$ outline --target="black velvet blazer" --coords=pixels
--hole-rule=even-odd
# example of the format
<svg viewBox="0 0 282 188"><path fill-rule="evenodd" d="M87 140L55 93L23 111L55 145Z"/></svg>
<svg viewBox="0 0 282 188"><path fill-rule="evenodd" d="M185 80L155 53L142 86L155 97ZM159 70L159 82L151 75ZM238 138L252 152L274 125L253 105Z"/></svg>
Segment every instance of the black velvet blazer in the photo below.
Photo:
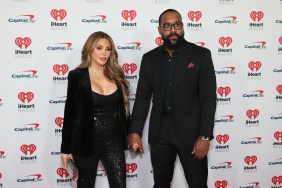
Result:
<svg viewBox="0 0 282 188"><path fill-rule="evenodd" d="M91 156L93 152L94 129L94 121L92 101L91 90L90 76L89 75L88 68L77 68L69 72L68 81L67 98L64 111L64 121L63 123L62 134L61 153L68 154L75 154L81 156ZM119 138L123 139L124 145L124 149L127 150L127 120L125 112L125 108L123 96L121 86L117 83L120 98L119 101L118 114L120 130L117 134Z"/></svg>

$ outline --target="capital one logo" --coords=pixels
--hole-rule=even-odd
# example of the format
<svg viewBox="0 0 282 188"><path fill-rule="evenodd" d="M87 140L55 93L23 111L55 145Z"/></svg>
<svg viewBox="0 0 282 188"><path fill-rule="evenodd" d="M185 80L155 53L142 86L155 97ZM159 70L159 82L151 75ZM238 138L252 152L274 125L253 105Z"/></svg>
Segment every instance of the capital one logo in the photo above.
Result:
<svg viewBox="0 0 282 188"><path fill-rule="evenodd" d="M229 135L225 134L223 135L217 135L216 137L216 141L220 144L222 144L222 141L224 145L229 139Z"/></svg>
<svg viewBox="0 0 282 188"><path fill-rule="evenodd" d="M155 40L155 43L159 46L161 46L163 43L163 39L161 37L157 37Z"/></svg>
<svg viewBox="0 0 282 188"><path fill-rule="evenodd" d="M6 151L0 151L0 156L3 156L5 152Z"/></svg>
<svg viewBox="0 0 282 188"><path fill-rule="evenodd" d="M30 156L31 155L36 151L36 146L33 144L27 145L25 144L21 146L20 150L26 155L28 155L28 152Z"/></svg>
<svg viewBox="0 0 282 188"><path fill-rule="evenodd" d="M282 182L282 176L274 176L273 178L272 176L272 181L274 185L280 185Z"/></svg>
<svg viewBox="0 0 282 188"><path fill-rule="evenodd" d="M257 157L255 156L246 156L244 159L245 163L249 165L254 165L257 160Z"/></svg>
<svg viewBox="0 0 282 188"><path fill-rule="evenodd" d="M50 13L53 18L57 21L61 21L66 17L67 13L64 9L56 10L58 9L52 9Z"/></svg>
<svg viewBox="0 0 282 188"><path fill-rule="evenodd" d="M275 137L278 142L279 140L282 141L282 130L281 132L277 131L274 133L274 137Z"/></svg>
<svg viewBox="0 0 282 188"><path fill-rule="evenodd" d="M137 164L135 163L128 164L127 162L126 167L126 172L129 173L131 171L132 174L137 168Z"/></svg>
<svg viewBox="0 0 282 188"><path fill-rule="evenodd" d="M225 87L219 87L217 90L217 92L221 95L219 96L225 97L231 92L231 88L227 86Z"/></svg>
<svg viewBox="0 0 282 188"><path fill-rule="evenodd" d="M26 100L28 104L29 102L30 104L30 101L34 98L34 94L31 92L25 92L27 93L23 92L20 92L18 95L18 99L24 103L25 103Z"/></svg>
<svg viewBox="0 0 282 188"><path fill-rule="evenodd" d="M276 89L279 94L282 95L282 85L277 85Z"/></svg>
<svg viewBox="0 0 282 188"><path fill-rule="evenodd" d="M2 178L2 174L0 172L0 180Z"/></svg>
<svg viewBox="0 0 282 188"><path fill-rule="evenodd" d="M203 47L204 45L205 47L205 42L195 42L195 44L196 44Z"/></svg>
<svg viewBox="0 0 282 188"><path fill-rule="evenodd" d="M31 42L32 42L30 38L28 37L20 38L22 37L18 37L15 39L15 43L19 48L23 49L27 49L28 47L29 45L30 47Z"/></svg>
<svg viewBox="0 0 282 188"><path fill-rule="evenodd" d="M199 21L202 16L202 15L201 11L194 11L196 12L192 11L189 11L187 15L189 19L193 22L194 22L194 19L197 23Z"/></svg>
<svg viewBox="0 0 282 188"><path fill-rule="evenodd" d="M228 183L226 180L222 180L224 181L216 181L214 185L215 185L215 188L223 188L227 187Z"/></svg>
<svg viewBox="0 0 282 188"><path fill-rule="evenodd" d="M279 42L282 46L282 35L279 39Z"/></svg>
<svg viewBox="0 0 282 188"><path fill-rule="evenodd" d="M250 119L256 119L256 118L259 114L259 110L257 109L253 109L255 110L247 110L246 114L249 118Z"/></svg>
<svg viewBox="0 0 282 188"><path fill-rule="evenodd" d="M69 48L73 45L72 44L71 42L64 42L60 43L56 43L58 44L62 44L67 45L68 49Z"/></svg>
<svg viewBox="0 0 282 188"><path fill-rule="evenodd" d="M68 65L64 64L60 65L59 64L55 64L53 67L53 71L58 75L59 75L59 77L61 72L61 75L65 75L65 74L69 69Z"/></svg>
<svg viewBox="0 0 282 188"><path fill-rule="evenodd" d="M123 69L128 75L129 71L130 71L132 75L136 70L137 69L137 65L134 63L130 63L132 64L125 63L125 65L124 63L122 67Z"/></svg>
<svg viewBox="0 0 282 188"><path fill-rule="evenodd" d="M55 120L56 125L60 127L61 128L62 128L63 122L64 119L61 117L57 117Z"/></svg>
<svg viewBox="0 0 282 188"><path fill-rule="evenodd" d="M258 72L257 71L261 68L262 64L260 61L253 62L255 61L250 61L252 62L249 62L248 66L250 70Z"/></svg>
<svg viewBox="0 0 282 188"><path fill-rule="evenodd" d="M255 23L257 19L257 23L258 22L263 18L264 14L262 11L257 11L259 12L253 11L250 13L251 20L252 19Z"/></svg>
<svg viewBox="0 0 282 188"><path fill-rule="evenodd" d="M123 18L127 21L133 21L137 14L135 10L123 10L121 14Z"/></svg>
<svg viewBox="0 0 282 188"><path fill-rule="evenodd" d="M62 178L64 178L64 175L66 177L70 176L69 175L68 171L64 168L58 168L56 172L57 172L58 175Z"/></svg>
<svg viewBox="0 0 282 188"><path fill-rule="evenodd" d="M228 37L220 37L219 39L219 43L222 47L227 46L225 47L229 47L233 40L232 39L229 35Z"/></svg>
<svg viewBox="0 0 282 188"><path fill-rule="evenodd" d="M31 176L31 177L35 177L37 180L41 178L43 176L40 174L35 174L31 175L26 176L28 177Z"/></svg>

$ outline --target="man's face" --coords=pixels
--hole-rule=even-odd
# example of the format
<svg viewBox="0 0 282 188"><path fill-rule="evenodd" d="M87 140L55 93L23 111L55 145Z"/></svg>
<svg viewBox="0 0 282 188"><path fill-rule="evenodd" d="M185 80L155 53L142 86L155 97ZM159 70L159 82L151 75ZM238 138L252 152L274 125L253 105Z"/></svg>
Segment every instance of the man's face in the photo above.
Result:
<svg viewBox="0 0 282 188"><path fill-rule="evenodd" d="M158 30L166 46L170 49L175 49L175 48L184 37L184 31L182 26L181 29L179 29L182 24L183 27L182 19L181 21L181 16L176 12L166 12L161 18L160 27L159 25ZM175 30L175 25L178 28L176 29ZM171 26L171 30L170 28L169 26Z"/></svg>

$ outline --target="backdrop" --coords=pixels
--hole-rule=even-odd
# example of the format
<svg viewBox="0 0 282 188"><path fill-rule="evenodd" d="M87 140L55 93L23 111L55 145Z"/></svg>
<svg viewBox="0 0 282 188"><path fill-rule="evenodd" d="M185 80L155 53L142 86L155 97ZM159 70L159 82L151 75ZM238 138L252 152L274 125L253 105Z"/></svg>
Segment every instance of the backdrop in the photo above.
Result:
<svg viewBox="0 0 282 188"><path fill-rule="evenodd" d="M217 97L218 104L215 120L215 138L211 143L209 158L209 187L222 188L282 188L282 77L282 0L265 1L261 0L200 0L196 1L190 0L183 1L173 0L123 0L119 1L101 0L78 0L74 1L62 0L6 0L1 2L0 14L1 18L0 47L1 58L0 71L1 88L0 93L0 188L16 188L20 187L33 188L76 187L69 172L60 165L60 148L64 106L66 98L67 80L68 72L76 67L80 62L80 53L83 45L89 35L93 32L101 30L111 35L115 42L119 55L119 61L130 84L130 92L131 110L135 99L135 92L138 79L141 58L144 53L162 44L157 28L159 14L168 8L174 8L182 14L186 40L211 50L217 78ZM127 184L129 188L153 187L153 173L150 158L150 148L147 142L148 120L144 130L145 151L141 156L126 151L127 171ZM177 158L172 188L188 188L181 165ZM108 188L107 175L103 166L99 165L97 172L97 187Z"/></svg>

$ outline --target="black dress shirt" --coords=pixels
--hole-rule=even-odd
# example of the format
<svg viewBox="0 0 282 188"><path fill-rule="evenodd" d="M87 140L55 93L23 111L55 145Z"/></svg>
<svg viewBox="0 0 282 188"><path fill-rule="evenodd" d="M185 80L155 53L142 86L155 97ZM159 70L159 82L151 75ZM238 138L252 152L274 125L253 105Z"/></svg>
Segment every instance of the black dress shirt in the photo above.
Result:
<svg viewBox="0 0 282 188"><path fill-rule="evenodd" d="M164 49L163 54L164 70L164 90L163 109L163 113L168 113L173 112L173 88L175 73L176 66L177 62L177 58L179 53L179 50L175 50L172 54L172 56L170 56L168 52Z"/></svg>

